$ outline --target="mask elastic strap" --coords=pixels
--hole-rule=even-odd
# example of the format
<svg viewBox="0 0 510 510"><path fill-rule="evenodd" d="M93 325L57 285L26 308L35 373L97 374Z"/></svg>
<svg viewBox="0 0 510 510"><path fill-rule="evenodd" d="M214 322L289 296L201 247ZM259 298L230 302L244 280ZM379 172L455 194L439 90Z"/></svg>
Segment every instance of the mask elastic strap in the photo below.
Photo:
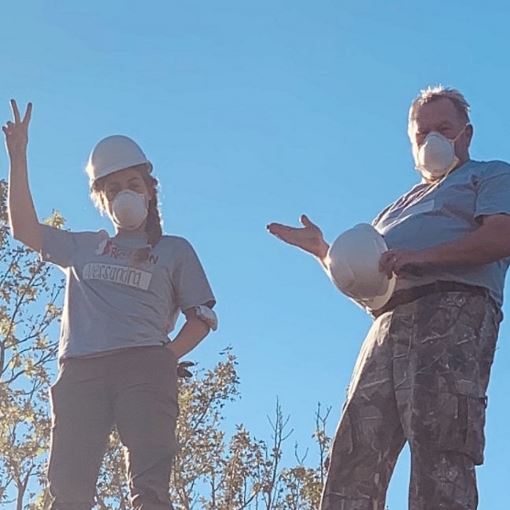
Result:
<svg viewBox="0 0 510 510"><path fill-rule="evenodd" d="M467 127L471 125L470 123L466 123L460 132L459 132L455 138L450 140L450 142L455 143L458 139L464 132L467 128Z"/></svg>

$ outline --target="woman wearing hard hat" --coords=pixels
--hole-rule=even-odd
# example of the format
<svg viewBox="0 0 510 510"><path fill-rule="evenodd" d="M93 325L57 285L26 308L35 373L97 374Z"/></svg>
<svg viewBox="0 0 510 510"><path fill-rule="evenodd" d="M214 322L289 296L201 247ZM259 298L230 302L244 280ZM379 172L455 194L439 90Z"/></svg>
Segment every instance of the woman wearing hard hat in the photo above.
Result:
<svg viewBox="0 0 510 510"><path fill-rule="evenodd" d="M128 453L128 475L133 506L137 509L172 509L168 496L171 466L176 451L175 430L177 413L177 360L190 351L218 324L213 309L215 299L201 265L191 245L183 238L162 234L157 198L157 181L152 175L152 166L139 146L132 139L122 136L111 136L100 141L91 152L87 167L93 199L98 208L109 216L115 229L115 236L111 237L105 232L69 232L41 224L36 215L27 179L27 146L31 103L22 119L15 101L10 101L14 118L3 127L10 161L9 194L9 212L12 236L41 254L41 258L60 266L66 274L67 283L59 348L59 375L51 390L53 425L48 477L54 509L85 509L94 506L96 481L109 433L115 424ZM181 310L187 320L172 342L167 338Z"/></svg>

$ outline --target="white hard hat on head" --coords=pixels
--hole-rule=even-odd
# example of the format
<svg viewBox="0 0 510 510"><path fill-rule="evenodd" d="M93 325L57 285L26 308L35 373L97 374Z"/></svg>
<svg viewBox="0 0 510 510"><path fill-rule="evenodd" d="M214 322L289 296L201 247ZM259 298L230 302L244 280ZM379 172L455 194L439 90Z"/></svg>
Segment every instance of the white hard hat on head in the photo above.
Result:
<svg viewBox="0 0 510 510"><path fill-rule="evenodd" d="M388 248L383 238L372 225L363 223L355 226L340 235L331 246L328 253L328 272L331 279L338 289L363 307L372 310L377 310L386 304L393 293L396 283L396 277L388 278L386 274L379 270L379 261L381 256Z"/></svg>
<svg viewBox="0 0 510 510"><path fill-rule="evenodd" d="M114 135L105 138L98 142L93 149L90 154L86 170L91 183L98 179L120 170L135 166L146 164L149 172L152 170L152 165L138 144L130 138L122 135Z"/></svg>

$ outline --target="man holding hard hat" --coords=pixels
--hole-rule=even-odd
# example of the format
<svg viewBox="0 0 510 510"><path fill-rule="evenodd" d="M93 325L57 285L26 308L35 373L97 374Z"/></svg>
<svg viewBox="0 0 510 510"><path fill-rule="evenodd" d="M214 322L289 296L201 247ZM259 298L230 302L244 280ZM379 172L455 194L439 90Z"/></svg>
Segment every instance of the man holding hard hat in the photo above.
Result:
<svg viewBox="0 0 510 510"><path fill-rule="evenodd" d="M504 280L510 258L510 165L499 161L479 162L470 159L469 148L473 133L467 100L457 91L440 86L422 90L409 109L408 131L416 166L422 181L382 211L371 225L360 224L341 235L330 247L323 237L321 230L305 216L301 217L302 229L274 223L267 228L275 236L312 254L320 261L338 288L372 314L375 320L361 348L330 454L328 472L321 503L321 510L383 510L390 477L401 449L407 441L411 451L411 474L409 504L410 510L475 510L478 502L475 467L483 463L486 393L500 323Z"/></svg>

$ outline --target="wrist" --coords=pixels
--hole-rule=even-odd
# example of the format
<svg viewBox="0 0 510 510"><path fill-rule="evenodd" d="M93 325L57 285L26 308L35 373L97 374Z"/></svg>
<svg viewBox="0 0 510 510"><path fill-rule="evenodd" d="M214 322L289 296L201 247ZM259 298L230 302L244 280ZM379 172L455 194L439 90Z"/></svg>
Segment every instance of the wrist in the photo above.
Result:
<svg viewBox="0 0 510 510"><path fill-rule="evenodd" d="M329 249L329 244L324 241L326 240L322 239L317 249L314 254L322 263L324 263L327 257Z"/></svg>
<svg viewBox="0 0 510 510"><path fill-rule="evenodd" d="M174 344L174 341L169 341L171 342L166 343L165 348L169 349L174 355L177 360L181 357L180 356L177 351Z"/></svg>

